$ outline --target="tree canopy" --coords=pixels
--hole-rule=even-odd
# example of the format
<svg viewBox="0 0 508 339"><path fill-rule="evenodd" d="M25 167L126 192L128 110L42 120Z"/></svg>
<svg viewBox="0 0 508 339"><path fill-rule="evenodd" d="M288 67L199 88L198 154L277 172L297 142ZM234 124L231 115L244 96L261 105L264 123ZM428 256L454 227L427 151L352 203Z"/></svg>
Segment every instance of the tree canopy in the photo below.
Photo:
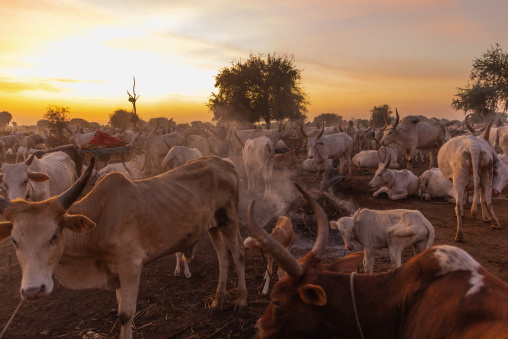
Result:
<svg viewBox="0 0 508 339"><path fill-rule="evenodd" d="M295 67L293 56L268 54L266 60L261 54L257 55L251 54L249 59L244 62L233 62L231 67L223 67L215 77L215 85L218 89L218 93L212 93L206 105L214 115L214 120L229 121L238 121L252 123L264 121L269 129L271 120L296 119L303 119L307 111L306 106L308 102L307 95L301 86L301 70Z"/></svg>
<svg viewBox="0 0 508 339"><path fill-rule="evenodd" d="M56 105L47 105L46 112L43 116L43 118L48 120L51 128L56 129L59 138L63 138L63 130L66 126L68 121L69 107L65 107Z"/></svg>
<svg viewBox="0 0 508 339"><path fill-rule="evenodd" d="M335 113L321 113L320 115L316 116L312 122L313 127L317 125L321 126L322 122L324 122L328 126L336 125L340 124L343 120L342 116Z"/></svg>
<svg viewBox="0 0 508 339"><path fill-rule="evenodd" d="M453 100L451 106L456 110L462 110L467 114L472 112L485 116L493 114L498 109L504 111L508 111L508 53L503 52L499 44L493 46L479 58L476 58L473 63L473 68L470 75L470 82L463 88L457 88L458 91Z"/></svg>
<svg viewBox="0 0 508 339"><path fill-rule="evenodd" d="M131 119L134 117L134 114L123 109L117 109L115 112L111 113L109 117L110 119L109 124L110 122L111 127L116 128L128 129L132 127L134 125Z"/></svg>
<svg viewBox="0 0 508 339"><path fill-rule="evenodd" d="M370 110L371 114L371 126L374 127L383 127L385 124L384 115L385 111L387 112L388 122L389 124L391 121L391 117L393 113L393 112L389 106L389 105L386 104L378 106L374 106L374 108Z"/></svg>
<svg viewBox="0 0 508 339"><path fill-rule="evenodd" d="M8 125L10 122L12 118L12 116L9 112L5 111L1 111L3 112L0 112L0 129L5 129Z"/></svg>

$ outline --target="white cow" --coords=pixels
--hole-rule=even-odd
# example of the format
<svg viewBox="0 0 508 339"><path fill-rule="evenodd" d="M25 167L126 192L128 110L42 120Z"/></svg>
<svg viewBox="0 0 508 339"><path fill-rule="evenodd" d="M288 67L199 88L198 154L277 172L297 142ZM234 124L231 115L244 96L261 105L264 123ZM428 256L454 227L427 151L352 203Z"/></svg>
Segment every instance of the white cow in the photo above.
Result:
<svg viewBox="0 0 508 339"><path fill-rule="evenodd" d="M143 179L143 173L141 169L143 168L145 159L145 155L144 154L140 155L135 155L133 160L123 163L115 163L106 165L105 167L98 171L97 175L99 180L106 175L113 172L120 172L127 176L130 180L139 180Z"/></svg>
<svg viewBox="0 0 508 339"><path fill-rule="evenodd" d="M202 153L198 149L194 148L189 148L185 146L173 146L168 152L164 159L162 163L162 167L164 171L172 170L173 169L184 165L187 161L203 157Z"/></svg>
<svg viewBox="0 0 508 339"><path fill-rule="evenodd" d="M265 284L261 294L265 295L268 294L270 279L272 273L273 263L273 257L268 253L263 252L261 245L254 237L248 237L244 240L245 252L245 259L260 257L267 257L267 269L264 276ZM295 239L295 234L293 228L291 218L282 215L278 220L275 227L271 233L270 236L274 239L289 251L294 243ZM284 274L284 269L279 265L277 273L280 280ZM257 274L257 260L255 268Z"/></svg>
<svg viewBox="0 0 508 339"><path fill-rule="evenodd" d="M252 140L248 138L245 143L238 137L235 130L235 136L237 140L243 147L243 156L244 164L247 176L248 186L247 192L251 192L255 191L255 179L257 172L261 171L265 185L264 198L266 198L271 191L271 181L274 159L274 145L270 138L263 136Z"/></svg>
<svg viewBox="0 0 508 339"><path fill-rule="evenodd" d="M372 168L377 168L380 162L385 162L383 161L390 153L391 157L391 161L388 168L399 168L399 164L397 161L398 156L398 152L396 148L382 146L379 151L369 150L362 151L354 156L351 162L359 168L361 167Z"/></svg>
<svg viewBox="0 0 508 339"><path fill-rule="evenodd" d="M68 155L62 152L55 152L44 155L40 160L32 154L25 162L14 164L0 163L0 168L2 172L0 179L4 184L7 189L9 199L15 199L19 198L31 201L42 201L61 193L71 186L76 181L76 175L75 164Z"/></svg>
<svg viewBox="0 0 508 339"><path fill-rule="evenodd" d="M418 177L408 170L392 170L387 167L391 160L391 156L389 153L386 163L379 163L379 167L375 174L375 176L369 184L370 187L379 188L373 195L375 197L384 192L386 192L391 200L397 200L406 198L407 196L416 194L418 190L419 181Z"/></svg>
<svg viewBox="0 0 508 339"><path fill-rule="evenodd" d="M349 176L351 176L351 157L353 146L353 139L345 133L341 133L329 135L323 135L324 131L322 127L321 133L315 138L307 136L301 127L301 132L304 138L307 139L308 155L308 159L314 159L320 167L324 170L325 163L326 159L338 157L342 158L345 161L341 161L340 168L340 172L343 172L344 164L347 163L349 170Z"/></svg>
<svg viewBox="0 0 508 339"><path fill-rule="evenodd" d="M316 172L320 171L324 169L325 171L329 169L332 165L333 159L326 159L326 161L322 164L318 164L315 159L305 159L302 163L302 169L312 172Z"/></svg>
<svg viewBox="0 0 508 339"><path fill-rule="evenodd" d="M419 192L420 198L426 201L429 201L435 198L442 198L451 203L455 203L455 197L453 185L441 172L440 168L433 168L426 171L420 176L419 181Z"/></svg>
<svg viewBox="0 0 508 339"><path fill-rule="evenodd" d="M390 256L392 270L401 266L401 255L403 250L407 247L412 245L414 250L415 255L432 246L435 236L435 232L431 223L425 218L421 212L414 210L401 209L377 211L378 210L360 209L351 217L344 217L330 223L332 229L337 229L341 235L348 250L355 250L352 241L357 241L363 249L364 253L364 267L366 273L373 273L374 257L374 250L379 249L388 248Z"/></svg>
<svg viewBox="0 0 508 339"><path fill-rule="evenodd" d="M446 178L453 181L456 205L457 229L455 240L459 242L464 241L462 230L462 221L464 198L465 191L473 189L473 202L471 210L472 217L476 216L477 210L478 195L480 194L480 199L482 206L482 215L484 220L487 220L487 213L491 218L491 222L492 228L497 229L501 228L499 221L495 215L492 204L491 197L500 193L500 191L493 191L493 174L494 166L499 166L501 163L497 158L496 154L491 145L487 142L490 129L490 123L484 133L484 139L480 139L470 135L466 136L458 136L451 139L444 144L439 151L438 156L439 169Z"/></svg>

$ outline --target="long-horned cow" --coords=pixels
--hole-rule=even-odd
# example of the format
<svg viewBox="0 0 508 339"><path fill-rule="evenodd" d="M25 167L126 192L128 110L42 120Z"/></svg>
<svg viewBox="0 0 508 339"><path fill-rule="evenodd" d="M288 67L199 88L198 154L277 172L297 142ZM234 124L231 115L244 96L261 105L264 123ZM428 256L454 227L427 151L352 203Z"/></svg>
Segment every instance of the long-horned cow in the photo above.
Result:
<svg viewBox="0 0 508 339"><path fill-rule="evenodd" d="M344 163L348 163L349 175L351 177L351 157L353 146L353 139L345 133L340 133L329 135L323 135L324 131L324 126L317 137L308 137L303 128L301 128L302 136L307 139L308 155L308 159L313 159L323 171L326 159L338 157L342 158L344 162L341 161L340 170L342 172L344 167Z"/></svg>
<svg viewBox="0 0 508 339"><path fill-rule="evenodd" d="M490 215L492 228L497 229L501 228L499 221L494 213L491 197L500 193L498 192L493 192L493 170L497 163L502 164L497 158L496 154L491 145L487 142L490 129L490 123L484 133L484 140L470 135L466 136L458 136L451 139L442 146L438 153L439 168L444 176L453 182L455 196L457 224L456 241L464 241L462 230L462 220L464 200L464 194L466 189L473 190L473 203L471 209L471 215L476 217L477 209L478 196L480 193L480 201L482 205L482 215L484 220L488 218L486 214Z"/></svg>
<svg viewBox="0 0 508 339"><path fill-rule="evenodd" d="M136 301L140 283L141 270L145 264L159 257L191 248L208 232L217 253L220 271L217 291L209 312L213 313L221 309L226 293L226 282L228 274L228 251L232 254L238 276L238 287L235 310L246 308L246 294L244 259L244 248L239 231L238 211L239 193L239 178L235 167L229 162L216 158L203 158L192 161L182 167L142 181L130 181L119 173L112 173L97 183L93 190L80 201L76 202L85 187L95 161L93 157L90 165L80 179L70 188L60 195L41 202L30 202L20 199L10 201L0 197L0 211L7 221L0 223L0 242L11 235L22 270L21 295L24 299L38 299L51 293L54 285L52 275L56 276L63 285L75 289L96 288L116 290L121 337L127 339L132 337L132 321L136 311Z"/></svg>
<svg viewBox="0 0 508 339"><path fill-rule="evenodd" d="M388 159L384 164L379 159L379 166L373 178L369 184L370 187L379 188L373 195L375 197L382 193L386 192L391 200L405 199L408 196L417 194L419 181L418 177L408 170L395 170L389 169L389 166L391 158L391 154L388 155Z"/></svg>
<svg viewBox="0 0 508 339"><path fill-rule="evenodd" d="M363 252L354 253L329 264L322 264L321 259L328 241L328 220L324 211L308 194L304 193L318 219L318 235L313 249L303 258L297 261L286 249L268 235L255 221L253 214L253 203L248 207L249 226L265 252L269 252L284 268L287 274L275 284L272 290L269 304L265 312L256 325L258 338L377 338L382 339L397 338L401 339L422 338L504 338L508 332L508 285L487 271L466 252L456 247L443 245L430 248L396 270L379 274L355 274L363 259Z"/></svg>
<svg viewBox="0 0 508 339"><path fill-rule="evenodd" d="M71 186L76 181L76 172L75 165L68 155L62 152L56 152L45 155L40 160L32 154L26 161L16 164L0 163L0 169L2 172L0 179L7 188L8 199L26 199L32 201L41 201L57 195L63 192Z"/></svg>
<svg viewBox="0 0 508 339"><path fill-rule="evenodd" d="M438 149L446 142L445 137L445 127L436 120L432 120L421 122L417 116L406 116L399 125L399 115L396 108L396 119L392 127L386 129L381 144L385 146L396 144L404 150L409 151L409 156L407 166L408 169L412 169L412 162L415 158L416 154L416 149ZM429 168L432 168L434 161L432 155Z"/></svg>

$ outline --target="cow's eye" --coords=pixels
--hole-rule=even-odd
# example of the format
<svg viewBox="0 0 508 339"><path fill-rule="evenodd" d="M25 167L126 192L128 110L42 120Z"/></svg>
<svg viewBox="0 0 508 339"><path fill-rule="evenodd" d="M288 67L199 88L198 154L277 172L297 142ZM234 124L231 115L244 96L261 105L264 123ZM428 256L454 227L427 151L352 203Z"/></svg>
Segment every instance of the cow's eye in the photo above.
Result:
<svg viewBox="0 0 508 339"><path fill-rule="evenodd" d="M11 238L11 240L13 244L17 249L18 247L18 243L14 240L16 239Z"/></svg>
<svg viewBox="0 0 508 339"><path fill-rule="evenodd" d="M59 234L57 233L55 233L51 239L50 241L50 245L52 245L56 244L57 240L58 240Z"/></svg>

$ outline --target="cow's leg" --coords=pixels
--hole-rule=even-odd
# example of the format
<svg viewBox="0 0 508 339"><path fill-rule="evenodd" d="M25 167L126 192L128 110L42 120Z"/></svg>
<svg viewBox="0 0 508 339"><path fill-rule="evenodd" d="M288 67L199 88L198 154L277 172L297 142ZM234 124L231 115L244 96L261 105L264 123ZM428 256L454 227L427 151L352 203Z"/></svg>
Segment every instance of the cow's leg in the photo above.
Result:
<svg viewBox="0 0 508 339"><path fill-rule="evenodd" d="M402 240L397 238L390 244L390 240L388 246L388 247L391 263L391 270L393 270L401 266L401 259L403 247L403 244L395 242Z"/></svg>
<svg viewBox="0 0 508 339"><path fill-rule="evenodd" d="M388 187L384 186L380 188L380 189L373 193L373 197L375 197L379 196L379 194L383 193L387 193L389 194L390 189Z"/></svg>
<svg viewBox="0 0 508 339"><path fill-rule="evenodd" d="M281 279L283 277L284 273L284 269L279 265L278 266L277 274L279 279Z"/></svg>
<svg viewBox="0 0 508 339"><path fill-rule="evenodd" d="M180 276L181 268L180 264L181 260L182 254L181 252L177 252L175 255L176 259L176 267L174 272L174 276Z"/></svg>
<svg viewBox="0 0 508 339"><path fill-rule="evenodd" d="M185 254L182 256L182 260L184 264L184 273L186 278L191 278L192 275L191 274L189 267L189 263L191 259L192 258L188 258Z"/></svg>
<svg viewBox="0 0 508 339"><path fill-rule="evenodd" d="M226 292L226 287L227 279L229 268L229 261L228 252L221 232L216 228L212 228L208 231L212 243L217 253L219 264L219 279L215 298L209 310L209 314L214 314L218 312L222 307L222 306Z"/></svg>
<svg viewBox="0 0 508 339"><path fill-rule="evenodd" d="M235 312L241 313L247 306L247 291L245 279L245 268L244 245L241 236L239 232L238 226L235 227L237 228L233 231L226 230L222 227L221 230L225 236L226 243L230 249L236 268L238 276L238 282L237 297L235 301Z"/></svg>
<svg viewBox="0 0 508 339"><path fill-rule="evenodd" d="M267 259L267 269L265 273L265 284L263 289L262 292L263 295L267 295L268 294L270 279L272 274L273 264L273 258L270 256L268 256Z"/></svg>
<svg viewBox="0 0 508 339"><path fill-rule="evenodd" d="M460 242L464 242L464 240L462 232L462 221L463 209L464 189L455 185L455 179L454 181L454 188L456 204L455 211L456 211L457 223L457 229L456 234L455 241Z"/></svg>
<svg viewBox="0 0 508 339"><path fill-rule="evenodd" d="M263 198L266 199L270 190L270 181L269 183L270 178L268 172L268 166L264 165L261 169L262 174L264 182L264 194Z"/></svg>
<svg viewBox="0 0 508 339"><path fill-rule="evenodd" d="M492 173L488 173L481 177L481 183L480 191L481 197L480 195L482 206L482 213L484 208L486 208L491 218L491 227L494 229L501 229L501 226L497 217L494 212L493 207L491 195L492 189Z"/></svg>
<svg viewBox="0 0 508 339"><path fill-rule="evenodd" d="M250 167L246 162L244 165L246 173L247 181L247 192L251 192L253 189L253 179L254 173Z"/></svg>
<svg viewBox="0 0 508 339"><path fill-rule="evenodd" d="M365 257L364 258L364 267L365 273L373 273L374 259L374 249L372 248L364 248Z"/></svg>
<svg viewBox="0 0 508 339"><path fill-rule="evenodd" d="M138 265L133 265L129 267L118 267L118 271L121 288L117 289L116 293L118 305L118 315L121 328L121 332L120 339L132 339L132 323L136 310L136 304L139 287L141 267L141 264Z"/></svg>

